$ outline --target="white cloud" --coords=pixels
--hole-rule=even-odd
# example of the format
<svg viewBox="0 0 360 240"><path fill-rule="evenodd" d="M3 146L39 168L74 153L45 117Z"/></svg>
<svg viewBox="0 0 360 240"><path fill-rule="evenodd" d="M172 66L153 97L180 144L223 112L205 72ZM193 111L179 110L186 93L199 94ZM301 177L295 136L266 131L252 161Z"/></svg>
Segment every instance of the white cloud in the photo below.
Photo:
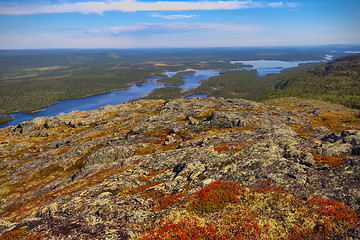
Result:
<svg viewBox="0 0 360 240"><path fill-rule="evenodd" d="M298 8L302 5L300 3L296 2L292 2L288 3L285 3L286 6L290 8Z"/></svg>
<svg viewBox="0 0 360 240"><path fill-rule="evenodd" d="M85 1L68 3L70 2L54 4L38 4L0 3L0 14L7 15L45 14L46 13L67 13L71 12L92 13L101 14L106 11L121 11L125 12L142 11L168 11L191 10L221 10L254 8L265 7L277 7L281 4L292 8L291 4L284 4L281 2L266 4L260 1L245 0L243 1L236 0L222 1L212 1L208 0L198 1L165 1L145 2L134 0L119 0L117 1Z"/></svg>
<svg viewBox="0 0 360 240"><path fill-rule="evenodd" d="M296 8L300 7L300 3L296 2L289 2L285 3L282 1L278 1L280 2L276 2L268 3L267 6L273 8L281 8L285 7L292 8Z"/></svg>
<svg viewBox="0 0 360 240"><path fill-rule="evenodd" d="M34 42L36 40L34 38L29 36L25 36L24 38L24 42L26 43L30 42Z"/></svg>
<svg viewBox="0 0 360 240"><path fill-rule="evenodd" d="M104 29L91 29L86 32L90 34L101 35L123 36L126 35L154 35L174 33L185 32L204 32L202 31L211 32L227 32L236 33L240 32L247 33L256 31L263 28L262 26L254 24L231 24L209 23L138 23L128 26L116 26Z"/></svg>
<svg viewBox="0 0 360 240"><path fill-rule="evenodd" d="M46 38L49 37L49 34L39 34L38 37L42 38Z"/></svg>
<svg viewBox="0 0 360 240"><path fill-rule="evenodd" d="M150 16L154 17L158 17L161 18L174 20L177 19L181 19L192 18L197 16L199 15L166 15L154 14Z"/></svg>
<svg viewBox="0 0 360 240"><path fill-rule="evenodd" d="M269 7L275 8L279 8L284 6L283 2L281 1L279 2L275 2L267 4Z"/></svg>

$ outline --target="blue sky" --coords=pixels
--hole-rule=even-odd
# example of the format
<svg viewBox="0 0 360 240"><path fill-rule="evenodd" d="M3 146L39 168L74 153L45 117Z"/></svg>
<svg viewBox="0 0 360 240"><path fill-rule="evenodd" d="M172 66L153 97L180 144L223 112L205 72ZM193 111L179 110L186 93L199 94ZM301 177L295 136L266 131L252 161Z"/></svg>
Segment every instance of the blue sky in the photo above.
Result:
<svg viewBox="0 0 360 240"><path fill-rule="evenodd" d="M79 0L0 0L0 49L67 48L147 48L170 47L231 47L254 46L294 46L340 44L360 44L360 0L243 0L239 1L235 0L205 0L201 1L193 0L188 1L180 0Z"/></svg>

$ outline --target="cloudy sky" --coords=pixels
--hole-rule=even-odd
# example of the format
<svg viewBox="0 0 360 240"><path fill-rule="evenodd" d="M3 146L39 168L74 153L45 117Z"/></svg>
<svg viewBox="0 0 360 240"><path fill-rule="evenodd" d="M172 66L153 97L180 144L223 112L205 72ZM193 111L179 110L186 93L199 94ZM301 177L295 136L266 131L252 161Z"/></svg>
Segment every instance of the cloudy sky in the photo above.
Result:
<svg viewBox="0 0 360 240"><path fill-rule="evenodd" d="M100 48L207 47L260 46L285 46L339 44L360 44L360 0L221 0L71 0L0 0L0 49L63 48Z"/></svg>

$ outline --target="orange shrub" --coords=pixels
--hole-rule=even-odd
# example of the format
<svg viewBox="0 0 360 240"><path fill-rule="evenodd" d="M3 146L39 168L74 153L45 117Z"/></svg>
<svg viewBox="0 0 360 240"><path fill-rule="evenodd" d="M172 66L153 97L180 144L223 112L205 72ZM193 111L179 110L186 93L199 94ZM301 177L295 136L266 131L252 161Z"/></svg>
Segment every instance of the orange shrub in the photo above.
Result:
<svg viewBox="0 0 360 240"><path fill-rule="evenodd" d="M159 199L158 202L158 206L154 209L156 210L160 210L165 208L171 205L176 202L180 199L184 197L184 194L182 193L178 193L180 194L175 194L164 196L164 197Z"/></svg>
<svg viewBox="0 0 360 240"><path fill-rule="evenodd" d="M357 223L358 219L354 211L342 203L337 201L318 198L313 198L309 200L302 200L285 191L282 186L274 186L270 180L263 180L250 190L246 190L238 183L217 181L188 196L191 204L188 209L196 214L184 213L179 217L172 219L167 218L161 222L153 226L143 233L143 239L237 239L241 240L260 239L283 239L287 240L304 239L330 239L341 234L350 229ZM161 196L158 200L163 199L165 207L178 201L178 195ZM282 219L293 219L289 222L282 222ZM229 205L225 208L227 203L234 203ZM270 215L268 209L272 209ZM273 224L275 220L277 224Z"/></svg>
<svg viewBox="0 0 360 240"><path fill-rule="evenodd" d="M0 239L3 240L39 240L44 239L44 236L40 233L38 233L27 236L28 235L28 231L26 227L24 228L22 228L14 230L9 231L0 236Z"/></svg>
<svg viewBox="0 0 360 240"><path fill-rule="evenodd" d="M161 222L158 228L154 229L149 229L149 231L145 233L141 240L162 240L175 239L181 240L204 239L213 240L219 239L218 229L212 224L206 224L202 227L198 222L187 219L186 220L182 220L176 223L170 222Z"/></svg>
<svg viewBox="0 0 360 240"><path fill-rule="evenodd" d="M238 200L237 196L245 189L238 183L230 182L225 182L217 181L203 188L194 194L191 198L191 204L189 209L195 213L214 212L221 211L225 207L227 203L236 203Z"/></svg>
<svg viewBox="0 0 360 240"><path fill-rule="evenodd" d="M345 159L345 156L337 156L325 155L321 155L313 151L312 153L316 161L320 164L327 164L332 168L339 166L340 166L344 163Z"/></svg>

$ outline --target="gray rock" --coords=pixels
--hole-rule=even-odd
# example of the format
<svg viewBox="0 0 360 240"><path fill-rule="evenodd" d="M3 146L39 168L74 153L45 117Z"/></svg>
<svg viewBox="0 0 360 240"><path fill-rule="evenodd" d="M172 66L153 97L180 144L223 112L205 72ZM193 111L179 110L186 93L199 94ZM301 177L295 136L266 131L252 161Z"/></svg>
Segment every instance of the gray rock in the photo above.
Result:
<svg viewBox="0 0 360 240"><path fill-rule="evenodd" d="M263 104L241 99L202 98L198 99L177 99L166 102L142 100L85 112L77 111L48 118L40 118L11 127L3 132L10 137L0 144L0 155L4 160L0 162L0 175L5 187L0 188L1 199L0 214L16 214L16 212L6 213L15 203L25 209L32 207L30 213L19 213L26 220L15 223L0 221L0 234L15 227L28 226L30 234L44 229L48 239L102 239L106 236L113 239L137 238L143 227L160 221L162 216L172 216L173 211L186 211L188 195L215 181L236 181L249 188L258 184L260 180L272 180L274 184L283 186L287 192L292 193L303 199L314 196L341 201L359 213L360 209L359 181L360 167L358 131L348 130L339 135L331 132L327 128L312 124L307 117L315 115L308 112L287 111L268 107ZM316 164L312 153L315 149L319 154L332 155L347 154L344 165L336 167ZM163 197L183 193L184 199L161 209L157 209ZM300 136L291 124L313 130L314 134L309 137ZM28 186L20 186L26 178ZM20 185L19 190L8 187ZM13 192L6 196L6 191Z"/></svg>
<svg viewBox="0 0 360 240"><path fill-rule="evenodd" d="M315 149L320 155L325 155L338 156L348 154L350 153L352 149L352 145L348 143L326 143L321 146Z"/></svg>
<svg viewBox="0 0 360 240"><path fill-rule="evenodd" d="M103 148L102 148L98 150L93 153L87 158L86 165L109 163L121 160L122 159L128 158L134 154L134 152L128 148L119 146L111 146Z"/></svg>
<svg viewBox="0 0 360 240"><path fill-rule="evenodd" d="M344 131L341 133L341 137L343 141L343 142L352 144L354 146L360 146L360 131L358 130L346 130L348 131Z"/></svg>
<svg viewBox="0 0 360 240"><path fill-rule="evenodd" d="M300 162L302 164L308 167L311 167L315 165L315 160L314 156L310 153L305 153L303 157Z"/></svg>

